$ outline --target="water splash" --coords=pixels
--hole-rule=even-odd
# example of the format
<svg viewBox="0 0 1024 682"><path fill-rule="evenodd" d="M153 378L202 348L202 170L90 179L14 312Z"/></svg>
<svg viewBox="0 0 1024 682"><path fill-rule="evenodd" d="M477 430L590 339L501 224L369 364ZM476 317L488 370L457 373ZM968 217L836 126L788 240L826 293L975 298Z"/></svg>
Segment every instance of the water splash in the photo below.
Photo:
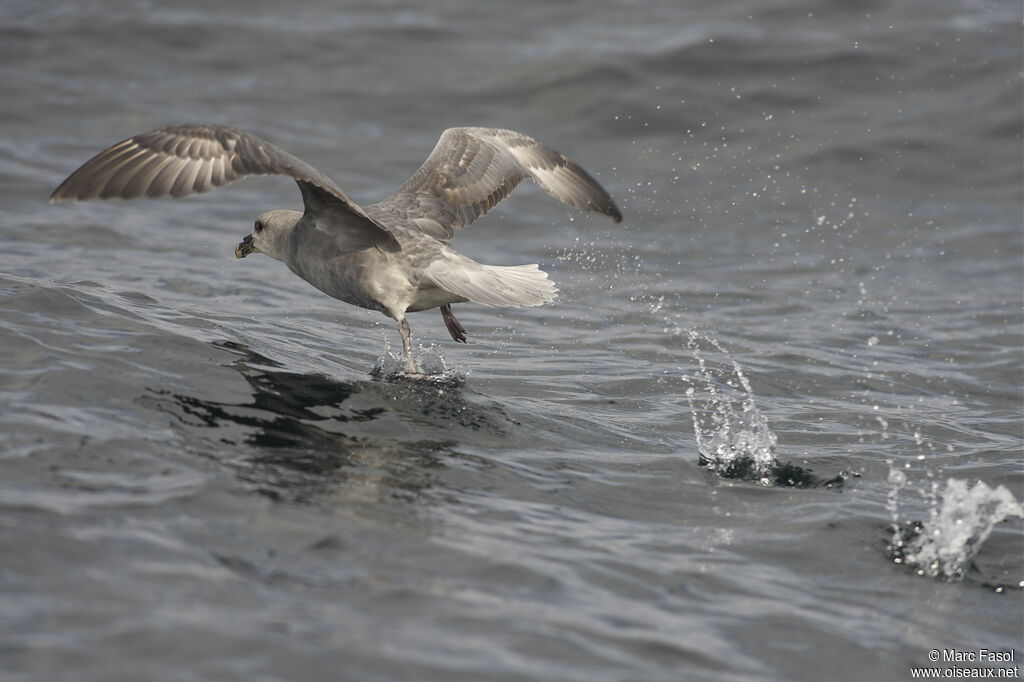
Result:
<svg viewBox="0 0 1024 682"><path fill-rule="evenodd" d="M378 357L370 375L375 379L386 381L406 380L425 381L453 386L465 383L466 371L460 366L449 366L439 349L433 346L420 348L413 351L413 360L418 372L410 373L405 371L404 355L394 353L385 335L385 346L383 354Z"/></svg>
<svg viewBox="0 0 1024 682"><path fill-rule="evenodd" d="M742 471L770 486L772 469L779 464L774 452L778 437L769 429L767 420L757 407L750 383L739 364L715 339L690 330L686 347L693 353L698 365L696 376L686 380L698 384L706 396L698 406L697 389L691 385L686 392L702 463L720 475L737 478ZM714 368L710 366L702 349L702 343L728 358L729 369Z"/></svg>
<svg viewBox="0 0 1024 682"><path fill-rule="evenodd" d="M829 479L822 479L812 473L810 469L779 461L776 455L777 436L769 427L767 419L758 408L750 382L739 363L713 338L691 330L688 334L687 347L693 354L698 366L695 376L683 378L690 386L686 389L701 464L724 478L755 481L765 486L841 488L850 474L843 472ZM708 351L727 357L727 363L712 366L706 358Z"/></svg>
<svg viewBox="0 0 1024 682"><path fill-rule="evenodd" d="M939 495L930 490L927 499L929 515L926 522L907 522L900 519L900 495L908 486L908 478L902 470L891 468L889 476L890 489L887 505L893 521L892 536L888 549L893 562L910 567L919 575L948 580L961 580L971 567L974 558L997 524L1014 517L1024 518L1024 508L1004 485L992 488L980 479L971 488L965 480L948 478L944 489Z"/></svg>

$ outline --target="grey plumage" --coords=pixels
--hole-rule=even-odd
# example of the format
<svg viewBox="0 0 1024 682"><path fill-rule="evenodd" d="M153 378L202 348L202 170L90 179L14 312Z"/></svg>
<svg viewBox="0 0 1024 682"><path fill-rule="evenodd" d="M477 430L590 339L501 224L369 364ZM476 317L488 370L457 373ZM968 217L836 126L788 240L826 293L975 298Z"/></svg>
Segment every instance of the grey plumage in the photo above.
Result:
<svg viewBox="0 0 1024 682"><path fill-rule="evenodd" d="M523 134L508 130L481 128L452 128L444 131L431 154L411 178L389 197L373 206L379 210L401 210L411 219L428 219L437 225L419 225L437 239L450 240L458 228L466 226L485 214L509 195L522 180L530 178L550 195L575 208L602 212L620 223L622 216L611 197L584 169L564 155Z"/></svg>
<svg viewBox="0 0 1024 682"><path fill-rule="evenodd" d="M558 200L582 210L599 211L619 223L622 215L609 195L585 170L564 155L514 131L483 128L454 128L444 131L429 158L394 194L362 209L326 175L287 152L250 133L220 125L187 124L164 127L133 136L99 153L68 177L51 195L50 201L148 197L179 197L208 191L254 174L276 174L294 178L302 195L305 212L270 211L257 218L255 230L235 249L238 258L258 251L284 261L292 271L329 295L359 306L379 310L398 321L409 371L414 371L406 312L441 306L445 323L455 341L465 341L464 330L451 313L450 303L472 301L488 305L539 305L552 299L556 290L537 265L505 267L480 265L447 246L457 230L485 215L527 177Z"/></svg>
<svg viewBox="0 0 1024 682"><path fill-rule="evenodd" d="M293 178L299 186L307 212L324 218L316 223L320 229L341 231L354 249L383 245L397 249L397 241L385 227L371 218L326 175L287 152L248 132L220 125L184 124L160 128L128 138L99 153L70 175L51 195L50 201L150 197L179 197L206 192L252 175L276 174Z"/></svg>

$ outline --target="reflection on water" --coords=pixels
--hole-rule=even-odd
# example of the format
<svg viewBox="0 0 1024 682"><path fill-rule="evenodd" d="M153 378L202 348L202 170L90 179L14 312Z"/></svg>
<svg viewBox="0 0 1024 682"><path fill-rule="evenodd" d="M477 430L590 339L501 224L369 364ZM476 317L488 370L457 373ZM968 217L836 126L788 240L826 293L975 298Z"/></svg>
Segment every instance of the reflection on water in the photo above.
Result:
<svg viewBox="0 0 1024 682"><path fill-rule="evenodd" d="M229 365L238 371L253 391L250 402L223 402L163 389L152 389L142 403L174 417L177 424L210 446L200 454L232 467L241 479L255 485L258 492L279 501L308 502L339 490L342 485L372 487L374 496L414 497L431 487L446 458L468 458L454 451L459 435L473 433L503 437L508 419L496 405L480 406L467 401L460 386L430 382L341 381L327 376L298 374L279 369L281 365L243 345L231 342L215 344L239 357ZM423 438L425 431L434 438Z"/></svg>

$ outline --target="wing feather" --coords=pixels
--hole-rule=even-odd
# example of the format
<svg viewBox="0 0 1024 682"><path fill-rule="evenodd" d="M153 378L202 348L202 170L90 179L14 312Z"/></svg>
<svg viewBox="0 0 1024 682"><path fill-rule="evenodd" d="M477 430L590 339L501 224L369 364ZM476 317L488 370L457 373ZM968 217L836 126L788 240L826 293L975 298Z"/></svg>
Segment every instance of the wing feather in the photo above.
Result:
<svg viewBox="0 0 1024 682"><path fill-rule="evenodd" d="M211 184L215 187L223 185L225 181L225 157L221 156L217 156L212 161Z"/></svg>
<svg viewBox="0 0 1024 682"><path fill-rule="evenodd" d="M182 163L178 174L168 192L172 197L179 198L193 193L194 182L199 170L199 165L190 159L190 162Z"/></svg>
<svg viewBox="0 0 1024 682"><path fill-rule="evenodd" d="M126 184L126 192L130 194L140 195L144 194L146 190L153 180L166 165L173 161L173 157L165 156L153 156L141 163L131 178L129 178Z"/></svg>
<svg viewBox="0 0 1024 682"><path fill-rule="evenodd" d="M452 128L443 132L432 153L414 175L393 194L367 210L397 213L410 220L423 218L442 224L449 239L457 229L473 222L506 198L521 181L529 177L550 195L575 208L603 213L619 223L623 217L611 196L580 166L563 154L515 131L483 128ZM447 220L439 220L438 214L447 214Z"/></svg>
<svg viewBox="0 0 1024 682"><path fill-rule="evenodd" d="M323 173L289 153L250 133L225 126L201 124L185 124L158 128L126 139L99 153L64 180L51 195L50 201L150 197L179 197L205 192L232 183L249 175L284 175L296 180L302 193L307 215L311 216L317 228L356 243L399 248L396 238L388 228L368 214Z"/></svg>

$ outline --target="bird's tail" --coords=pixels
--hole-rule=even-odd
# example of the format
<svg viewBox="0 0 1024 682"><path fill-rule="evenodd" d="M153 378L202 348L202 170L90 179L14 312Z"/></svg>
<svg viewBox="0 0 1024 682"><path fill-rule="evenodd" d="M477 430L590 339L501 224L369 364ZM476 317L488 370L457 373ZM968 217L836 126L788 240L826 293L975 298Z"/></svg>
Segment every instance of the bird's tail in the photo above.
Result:
<svg viewBox="0 0 1024 682"><path fill-rule="evenodd" d="M491 266L473 263L478 267L432 270L428 273L435 283L442 288L476 303L491 306L539 306L554 299L557 289L544 271L540 270L537 264L514 266Z"/></svg>

